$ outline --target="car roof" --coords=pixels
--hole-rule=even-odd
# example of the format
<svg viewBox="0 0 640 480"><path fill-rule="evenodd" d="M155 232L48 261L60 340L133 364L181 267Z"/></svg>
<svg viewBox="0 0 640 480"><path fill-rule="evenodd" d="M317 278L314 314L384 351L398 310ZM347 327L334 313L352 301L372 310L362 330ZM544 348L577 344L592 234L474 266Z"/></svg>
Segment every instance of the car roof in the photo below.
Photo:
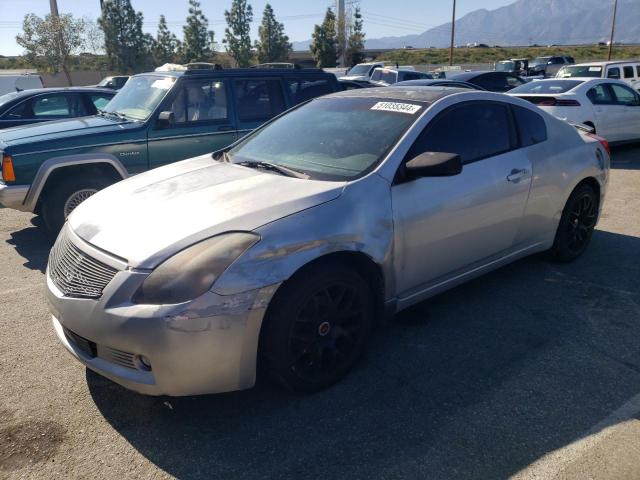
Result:
<svg viewBox="0 0 640 480"><path fill-rule="evenodd" d="M185 76L191 77L206 76L236 76L240 75L245 76L291 76L310 75L332 77L336 76L317 68L304 68L300 69L284 68L235 68L233 69L198 69L182 71L153 71L141 73L132 77L147 75L152 75L177 78Z"/></svg>
<svg viewBox="0 0 640 480"><path fill-rule="evenodd" d="M20 91L16 98L22 98L28 96L35 95L43 93L58 93L69 92L74 93L89 92L93 92L108 93L114 95L116 94L115 90L98 87L82 87L52 87L31 89L27 89Z"/></svg>
<svg viewBox="0 0 640 480"><path fill-rule="evenodd" d="M458 93L469 92L469 89L458 88L438 87L419 86L415 87L383 87L352 90L334 93L318 98L351 98L355 97L360 98L373 98L381 100L400 101L415 101L430 104L434 103L444 97Z"/></svg>
<svg viewBox="0 0 640 480"><path fill-rule="evenodd" d="M405 68L405 69L401 68L385 67L378 67L374 70L382 70L395 72L402 73L422 73L424 72L419 72L416 70L409 69Z"/></svg>
<svg viewBox="0 0 640 480"><path fill-rule="evenodd" d="M588 62L571 65L572 66L604 66L621 64L634 63L640 63L640 60L634 59L636 60L626 60L604 61Z"/></svg>
<svg viewBox="0 0 640 480"><path fill-rule="evenodd" d="M506 74L510 74L510 72L506 72L490 71L484 70L482 71L472 71L459 73L447 78L450 80L460 80L465 81L487 73Z"/></svg>
<svg viewBox="0 0 640 480"><path fill-rule="evenodd" d="M414 86L441 86L443 87L456 88L446 84L454 84L465 85L472 89L481 90L485 90L480 87L471 83L459 80L445 79L418 79L416 80L408 80L396 83L390 86L395 88L405 86L409 87Z"/></svg>

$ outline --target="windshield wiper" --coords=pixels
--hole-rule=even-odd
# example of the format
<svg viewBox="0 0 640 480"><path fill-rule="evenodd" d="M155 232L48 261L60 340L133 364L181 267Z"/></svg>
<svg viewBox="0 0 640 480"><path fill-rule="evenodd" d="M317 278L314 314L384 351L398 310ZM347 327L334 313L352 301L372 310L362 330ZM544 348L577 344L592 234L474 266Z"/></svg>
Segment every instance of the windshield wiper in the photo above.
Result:
<svg viewBox="0 0 640 480"><path fill-rule="evenodd" d="M115 117L122 120L128 120L130 119L123 114L118 112L110 112L100 109L98 109L98 114L102 116L110 116Z"/></svg>
<svg viewBox="0 0 640 480"><path fill-rule="evenodd" d="M276 164L268 162L260 161L243 161L236 164L244 166L251 168L255 168L267 170L276 172L286 176L302 179L309 179L310 176L302 172L286 167ZM225 154L226 157L226 151Z"/></svg>

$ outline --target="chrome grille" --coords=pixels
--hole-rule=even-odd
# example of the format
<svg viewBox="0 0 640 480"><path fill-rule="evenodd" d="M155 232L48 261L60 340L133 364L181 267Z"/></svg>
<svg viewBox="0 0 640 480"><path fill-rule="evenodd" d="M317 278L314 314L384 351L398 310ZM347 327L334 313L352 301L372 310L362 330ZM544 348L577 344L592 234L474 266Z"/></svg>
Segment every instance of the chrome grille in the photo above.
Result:
<svg viewBox="0 0 640 480"><path fill-rule="evenodd" d="M49 275L52 281L65 296L79 298L99 298L102 294L103 290L117 273L116 269L92 258L76 247L69 239L67 229L64 227L50 253L48 265Z"/></svg>

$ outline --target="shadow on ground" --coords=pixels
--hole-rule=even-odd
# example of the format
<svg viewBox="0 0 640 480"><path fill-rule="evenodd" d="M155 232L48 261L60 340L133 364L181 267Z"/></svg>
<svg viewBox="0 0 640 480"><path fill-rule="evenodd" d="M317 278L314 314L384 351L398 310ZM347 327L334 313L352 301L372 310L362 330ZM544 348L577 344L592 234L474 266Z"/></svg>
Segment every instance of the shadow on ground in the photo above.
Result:
<svg viewBox="0 0 640 480"><path fill-rule="evenodd" d="M31 226L11 233L7 243L15 247L16 252L27 261L23 265L29 269L45 271L51 246L51 242L46 238L40 217L34 216L31 220Z"/></svg>
<svg viewBox="0 0 640 480"><path fill-rule="evenodd" d="M637 392L640 385L640 319L640 239L597 230L587 254L573 264L549 264L544 257L528 258L418 305L377 330L365 359L347 379L329 390L311 396L292 396L265 384L244 392L187 398L152 398L131 393L89 371L86 377L93 400L108 422L144 456L168 473L184 479L215 478L253 479L262 478L506 478L548 453L569 444Z"/></svg>
<svg viewBox="0 0 640 480"><path fill-rule="evenodd" d="M626 145L614 147L612 149L612 157L611 168L615 169L636 170L640 170L640 157L638 153L640 146L640 144L632 144L630 145Z"/></svg>

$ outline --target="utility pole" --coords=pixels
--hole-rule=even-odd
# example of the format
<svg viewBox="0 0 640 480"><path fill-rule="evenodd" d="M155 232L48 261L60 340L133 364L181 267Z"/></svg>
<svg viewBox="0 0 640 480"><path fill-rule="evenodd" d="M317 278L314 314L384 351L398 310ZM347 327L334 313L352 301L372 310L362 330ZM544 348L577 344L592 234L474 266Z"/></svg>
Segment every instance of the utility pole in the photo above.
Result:
<svg viewBox="0 0 640 480"><path fill-rule="evenodd" d="M57 0L50 0L50 8L52 17L58 17L59 15L57 3Z"/></svg>
<svg viewBox="0 0 640 480"><path fill-rule="evenodd" d="M449 61L449 65L452 66L453 64L454 49L455 27L455 20L456 4L456 0L453 0L453 9L452 18L451 37L450 48Z"/></svg>
<svg viewBox="0 0 640 480"><path fill-rule="evenodd" d="M338 62L341 67L344 67L345 59L346 35L346 28L345 5L345 0L336 0L337 4L337 22L338 36L340 52L340 56Z"/></svg>
<svg viewBox="0 0 640 480"><path fill-rule="evenodd" d="M611 60L612 55L612 51L614 43L615 26L617 10L617 0L614 0L613 18L612 23L611 32L608 51L608 60Z"/></svg>

